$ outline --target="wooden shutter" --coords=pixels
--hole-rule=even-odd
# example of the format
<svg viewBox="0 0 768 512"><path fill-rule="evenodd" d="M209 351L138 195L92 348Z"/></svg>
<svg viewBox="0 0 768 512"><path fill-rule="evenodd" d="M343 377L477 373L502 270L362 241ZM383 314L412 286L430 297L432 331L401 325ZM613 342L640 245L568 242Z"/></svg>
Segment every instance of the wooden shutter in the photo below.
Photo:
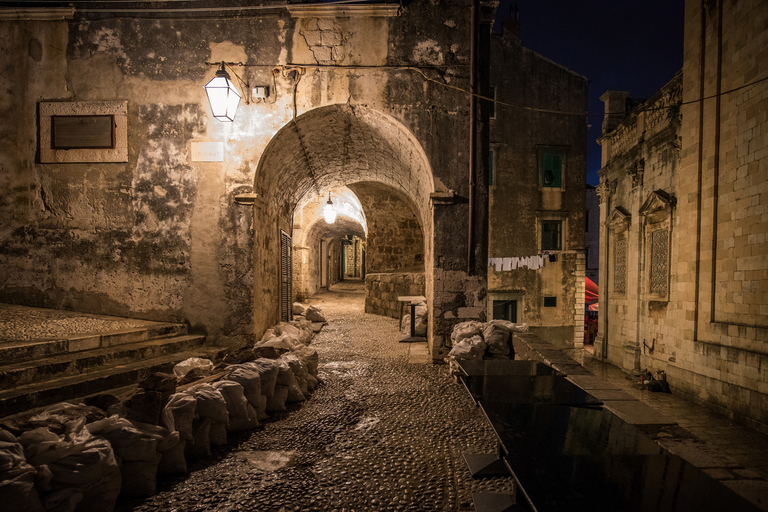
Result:
<svg viewBox="0 0 768 512"><path fill-rule="evenodd" d="M281 260L280 271L280 294L281 320L287 322L291 320L292 306L292 243L291 238L286 232L281 230L280 249L280 256Z"/></svg>

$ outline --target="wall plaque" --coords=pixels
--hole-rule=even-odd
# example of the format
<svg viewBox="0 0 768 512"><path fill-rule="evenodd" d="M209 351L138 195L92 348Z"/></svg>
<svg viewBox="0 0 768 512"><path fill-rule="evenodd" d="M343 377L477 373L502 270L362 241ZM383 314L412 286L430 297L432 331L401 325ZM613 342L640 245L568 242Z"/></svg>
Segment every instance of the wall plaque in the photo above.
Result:
<svg viewBox="0 0 768 512"><path fill-rule="evenodd" d="M67 116L52 115L51 140L52 149L80 149L84 148L111 149L115 147L115 132L114 115Z"/></svg>
<svg viewBox="0 0 768 512"><path fill-rule="evenodd" d="M40 102L39 145L41 163L128 162L127 131L127 101L94 101L92 102Z"/></svg>

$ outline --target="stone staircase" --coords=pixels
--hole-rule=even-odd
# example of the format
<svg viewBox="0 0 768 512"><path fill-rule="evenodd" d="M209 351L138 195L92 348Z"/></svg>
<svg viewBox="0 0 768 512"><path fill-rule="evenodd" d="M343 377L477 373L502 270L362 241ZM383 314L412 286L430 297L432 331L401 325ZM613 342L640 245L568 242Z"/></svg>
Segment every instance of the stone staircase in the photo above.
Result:
<svg viewBox="0 0 768 512"><path fill-rule="evenodd" d="M181 324L154 322L135 322L138 326L97 333L65 335L54 339L0 340L0 418L63 401L71 400L131 385L155 372L171 372L175 364L190 357L209 357L217 350L204 346L205 335L188 334L186 325Z"/></svg>

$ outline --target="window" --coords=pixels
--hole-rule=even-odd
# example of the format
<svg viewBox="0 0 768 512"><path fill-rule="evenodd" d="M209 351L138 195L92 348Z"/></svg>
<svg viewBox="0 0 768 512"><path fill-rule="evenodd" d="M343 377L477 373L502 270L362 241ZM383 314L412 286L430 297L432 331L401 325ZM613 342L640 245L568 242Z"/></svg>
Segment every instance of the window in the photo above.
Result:
<svg viewBox="0 0 768 512"><path fill-rule="evenodd" d="M495 153L494 149L489 149L488 174L488 185L492 187L495 183L494 181L495 175L495 170L494 166L495 162Z"/></svg>
<svg viewBox="0 0 768 512"><path fill-rule="evenodd" d="M542 183L542 187L560 188L562 185L562 153L555 151L546 151L542 153L541 161Z"/></svg>
<svg viewBox="0 0 768 512"><path fill-rule="evenodd" d="M541 250L562 250L562 220L541 220Z"/></svg>
<svg viewBox="0 0 768 512"><path fill-rule="evenodd" d="M557 297L553 296L545 296L544 299L544 307L556 307L557 305Z"/></svg>
<svg viewBox="0 0 768 512"><path fill-rule="evenodd" d="M493 309L492 314L494 319L500 319L509 321L515 323L517 322L517 300L493 300L492 305Z"/></svg>

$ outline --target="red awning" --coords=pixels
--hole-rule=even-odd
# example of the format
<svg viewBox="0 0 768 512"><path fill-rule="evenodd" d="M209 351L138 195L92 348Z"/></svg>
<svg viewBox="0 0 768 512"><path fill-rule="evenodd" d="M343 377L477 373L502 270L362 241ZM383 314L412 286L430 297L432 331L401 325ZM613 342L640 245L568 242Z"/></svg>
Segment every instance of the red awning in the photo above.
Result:
<svg viewBox="0 0 768 512"><path fill-rule="evenodd" d="M585 279L585 304L592 304L598 302L598 286L590 279L587 276Z"/></svg>

